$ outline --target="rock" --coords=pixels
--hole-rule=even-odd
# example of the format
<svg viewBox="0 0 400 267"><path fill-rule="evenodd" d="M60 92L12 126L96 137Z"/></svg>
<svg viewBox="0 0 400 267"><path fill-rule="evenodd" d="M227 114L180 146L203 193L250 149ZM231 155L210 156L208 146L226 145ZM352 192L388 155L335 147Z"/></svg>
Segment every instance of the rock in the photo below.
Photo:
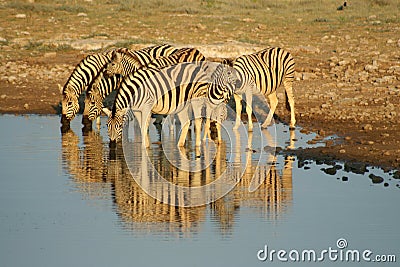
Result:
<svg viewBox="0 0 400 267"><path fill-rule="evenodd" d="M0 97L2 99L4 99L8 96L6 94L2 94Z"/></svg>
<svg viewBox="0 0 400 267"><path fill-rule="evenodd" d="M15 83L15 82L17 79L17 77L15 76L9 76L7 79L8 82L11 83Z"/></svg>
<svg viewBox="0 0 400 267"><path fill-rule="evenodd" d="M255 22L255 20L251 18L246 18L242 19L243 22L247 22L247 23L251 22Z"/></svg>
<svg viewBox="0 0 400 267"><path fill-rule="evenodd" d="M396 179L400 179L400 172L398 169L397 171L393 173L393 178Z"/></svg>
<svg viewBox="0 0 400 267"><path fill-rule="evenodd" d="M314 73L310 73L304 72L306 73L302 73L302 80L308 80L317 78L317 75Z"/></svg>
<svg viewBox="0 0 400 267"><path fill-rule="evenodd" d="M2 37L0 37L0 42L6 43L7 41L8 40Z"/></svg>
<svg viewBox="0 0 400 267"><path fill-rule="evenodd" d="M385 42L388 44L393 44L394 42L394 40L390 39L389 39Z"/></svg>
<svg viewBox="0 0 400 267"><path fill-rule="evenodd" d="M386 151L382 154L385 156L391 156L391 155L390 151Z"/></svg>
<svg viewBox="0 0 400 267"><path fill-rule="evenodd" d="M348 177L347 176L343 176L342 179L342 181L348 181Z"/></svg>
<svg viewBox="0 0 400 267"><path fill-rule="evenodd" d="M339 152L341 154L345 154L346 152L346 150L344 149L340 149Z"/></svg>
<svg viewBox="0 0 400 267"><path fill-rule="evenodd" d="M373 129L372 125L370 124L366 124L362 126L362 130L367 131L372 131Z"/></svg>
<svg viewBox="0 0 400 267"><path fill-rule="evenodd" d="M80 17L87 17L87 14L85 13L78 13L77 16Z"/></svg>
<svg viewBox="0 0 400 267"><path fill-rule="evenodd" d="M325 172L326 174L331 175L335 175L337 171L338 170L334 167L330 167L332 168L322 168L321 170Z"/></svg>
<svg viewBox="0 0 400 267"><path fill-rule="evenodd" d="M47 52L44 54L44 58L49 58L56 57L57 53L55 52Z"/></svg>
<svg viewBox="0 0 400 267"><path fill-rule="evenodd" d="M29 104L25 103L27 104L24 104L24 109L28 109L29 108Z"/></svg>
<svg viewBox="0 0 400 267"><path fill-rule="evenodd" d="M376 71L378 68L378 66L369 64L365 66L364 69L364 70L369 72Z"/></svg>
<svg viewBox="0 0 400 267"><path fill-rule="evenodd" d="M346 162L344 165L344 170L348 172L352 172L358 174L363 174L368 171L365 163L358 163Z"/></svg>
<svg viewBox="0 0 400 267"><path fill-rule="evenodd" d="M19 19L25 19L26 18L26 14L17 14L15 17Z"/></svg>
<svg viewBox="0 0 400 267"><path fill-rule="evenodd" d="M381 183L385 180L381 177L373 174L370 174L369 177L372 181L372 183L376 184L377 183Z"/></svg>

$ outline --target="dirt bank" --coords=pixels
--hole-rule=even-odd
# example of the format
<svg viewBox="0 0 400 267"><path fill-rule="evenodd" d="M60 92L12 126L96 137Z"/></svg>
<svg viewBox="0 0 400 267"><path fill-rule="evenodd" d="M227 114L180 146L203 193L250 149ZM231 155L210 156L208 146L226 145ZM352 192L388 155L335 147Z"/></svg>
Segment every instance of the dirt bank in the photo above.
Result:
<svg viewBox="0 0 400 267"><path fill-rule="evenodd" d="M183 46L190 44L197 47L207 56L233 57L271 46L283 47L292 53L296 61L296 81L294 85L297 122L306 131L316 131L321 137L337 133L341 142L327 142L327 147L306 151L316 156L328 154L337 159L349 161L358 161L387 168L400 168L400 21L397 14L398 6L395 1L351 1L350 6L342 11L336 11L337 3L325 1L283 1L279 4L267 5L252 1L228 4L223 1L209 5L190 3L190 7L178 9L167 6L151 6L151 12L128 6L122 8L112 1L84 1L67 8L45 0L38 4L9 4L5 1L0 1L1 28L0 37L0 113L23 114L58 114L60 95L57 84L64 84L77 63L93 49L105 48L109 45L120 45L138 48L150 43L166 42ZM282 88L278 96L280 100L276 113L283 121L289 122L289 115L283 104ZM113 25L118 25L118 31L114 30ZM121 16L114 16L116 11Z"/></svg>

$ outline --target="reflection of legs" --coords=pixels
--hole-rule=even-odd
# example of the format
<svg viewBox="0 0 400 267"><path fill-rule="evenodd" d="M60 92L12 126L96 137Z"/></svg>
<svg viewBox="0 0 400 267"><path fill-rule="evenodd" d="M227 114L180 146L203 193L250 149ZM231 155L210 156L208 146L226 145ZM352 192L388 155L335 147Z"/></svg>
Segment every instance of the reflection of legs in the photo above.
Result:
<svg viewBox="0 0 400 267"><path fill-rule="evenodd" d="M238 94L234 94L234 98L236 107L236 116L235 127L234 125L233 129L238 129L240 125L241 117L242 106L241 104L242 96Z"/></svg>
<svg viewBox="0 0 400 267"><path fill-rule="evenodd" d="M291 129L290 132L290 137L289 146L287 146L287 149L295 149L295 130Z"/></svg>
<svg viewBox="0 0 400 267"><path fill-rule="evenodd" d="M283 82L285 89L286 93L287 101L289 105L291 114L290 128L294 128L296 123L295 116L294 98L292 85L293 83L292 79L284 79L284 82Z"/></svg>
<svg viewBox="0 0 400 267"><path fill-rule="evenodd" d="M269 95L268 96L270 103L270 110L267 117L265 121L262 125L263 128L265 128L269 126L273 117L274 113L278 103L278 99L275 91Z"/></svg>

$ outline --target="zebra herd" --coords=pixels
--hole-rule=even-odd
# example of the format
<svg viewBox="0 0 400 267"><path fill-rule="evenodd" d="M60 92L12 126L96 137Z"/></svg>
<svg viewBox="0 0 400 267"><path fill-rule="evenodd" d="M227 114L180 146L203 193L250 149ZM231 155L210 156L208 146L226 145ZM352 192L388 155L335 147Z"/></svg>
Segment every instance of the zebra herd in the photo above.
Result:
<svg viewBox="0 0 400 267"><path fill-rule="evenodd" d="M90 129L94 119L99 124L99 117L102 111L109 116L107 125L110 142L114 143L120 140L122 135L122 129L126 121L128 110L132 111L140 126L142 135L142 142L145 147L149 146L147 135L149 121L151 114L157 114L166 115L175 114L181 122L182 128L177 146L184 145L189 126L189 111L193 110L196 138L195 145L199 146L201 142L201 133L202 117L206 118L203 140L209 135L210 119L217 121L218 141L221 141L220 122L226 118L226 104L233 95L236 105L236 120L234 129L238 128L240 124L241 102L243 93L246 98L246 110L248 117L248 130L252 131L253 125L251 117L252 113L252 96L253 90L260 92L270 100L270 110L262 127L267 127L270 123L278 102L276 90L283 82L285 88L286 106L291 112L290 126L292 130L295 125L294 100L292 88L294 77L294 61L290 53L280 48L270 48L248 55L243 55L233 60L225 59L215 67L200 51L194 48L176 48L168 44L162 44L134 51L126 48L118 48L87 56L76 66L64 86L59 88L62 94L62 101L61 131L66 132L69 128L70 122L79 111L79 97L85 91L85 107L83 112L82 123ZM112 110L103 107L103 100L115 89L116 95Z"/></svg>

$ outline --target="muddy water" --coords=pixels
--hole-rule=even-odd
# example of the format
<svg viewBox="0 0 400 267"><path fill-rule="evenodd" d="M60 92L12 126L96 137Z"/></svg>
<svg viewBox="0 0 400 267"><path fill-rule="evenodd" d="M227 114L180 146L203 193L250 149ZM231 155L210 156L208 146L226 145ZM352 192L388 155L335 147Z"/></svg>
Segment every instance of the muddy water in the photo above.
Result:
<svg viewBox="0 0 400 267"><path fill-rule="evenodd" d="M291 148L308 147L315 134L303 134L297 131L290 133L285 125L277 124L275 130L257 136L257 130L253 135L250 149L248 142L249 137L243 129L234 135L229 122L225 125L224 141L218 149L210 143L197 154L189 142L185 151L177 152L159 139L160 135L153 125L150 130L151 150L144 151L135 138L127 139L133 156L124 156L121 145L115 151L109 150L104 119L101 129L82 136L79 117L70 124L73 131L61 136L59 129L59 116L0 116L0 156L1 168L0 191L0 266L250 266L278 264L286 260L293 263L298 251L297 266L310 266L309 251L316 251L315 260L328 266L345 265L347 252L360 252L360 261L351 264L364 267L366 260L376 260L375 256L395 256L400 260L398 223L400 216L398 207L400 182L378 168L368 168L362 173L354 173L341 162L331 166L310 161L300 162L288 153L271 153L270 147L279 147L284 151ZM154 179L158 173L172 184L193 187L209 184L237 165L237 171L228 173L236 185L230 193L212 203L190 208L178 206L194 200L202 199L203 195L173 194ZM174 167L167 155L182 155L193 162L187 171ZM144 181L158 188L157 200L147 195L138 184ZM197 173L189 169L207 166ZM159 201L170 201L174 207ZM281 250L280 259L275 251ZM361 257L367 251L365 259Z"/></svg>

